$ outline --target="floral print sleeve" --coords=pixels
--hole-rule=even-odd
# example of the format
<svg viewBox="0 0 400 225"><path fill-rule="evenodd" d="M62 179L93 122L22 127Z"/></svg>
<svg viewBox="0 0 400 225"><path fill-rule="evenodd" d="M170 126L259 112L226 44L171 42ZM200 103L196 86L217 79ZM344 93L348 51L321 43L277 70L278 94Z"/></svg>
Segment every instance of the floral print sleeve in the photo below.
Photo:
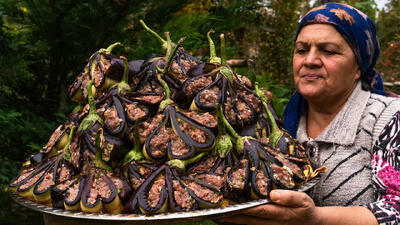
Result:
<svg viewBox="0 0 400 225"><path fill-rule="evenodd" d="M373 180L376 191L377 200L365 206L370 209L376 217L379 224L400 224L400 112L397 112L389 123L385 127L379 137L375 145L374 144L372 159L371 163L373 175Z"/></svg>

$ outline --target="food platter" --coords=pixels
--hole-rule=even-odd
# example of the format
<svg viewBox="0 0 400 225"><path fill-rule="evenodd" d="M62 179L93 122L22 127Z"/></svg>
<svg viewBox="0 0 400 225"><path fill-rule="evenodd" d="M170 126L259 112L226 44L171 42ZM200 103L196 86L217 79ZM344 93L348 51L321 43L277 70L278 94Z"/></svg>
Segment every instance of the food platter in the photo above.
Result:
<svg viewBox="0 0 400 225"><path fill-rule="evenodd" d="M43 205L34 202L21 197L14 193L10 192L11 198L16 202L22 206L45 214L80 219L112 221L135 221L142 224L145 223L153 223L158 222L162 223L167 222L184 222L206 220L220 218L228 216L236 212L237 211L254 207L264 204L270 203L270 200L266 199L255 200L247 202L231 205L225 207L219 208L197 210L186 212L173 212L153 215L129 214L109 214L89 213L69 211L61 209L56 209ZM309 190L320 181L320 177L316 177L307 183L295 190L305 192Z"/></svg>

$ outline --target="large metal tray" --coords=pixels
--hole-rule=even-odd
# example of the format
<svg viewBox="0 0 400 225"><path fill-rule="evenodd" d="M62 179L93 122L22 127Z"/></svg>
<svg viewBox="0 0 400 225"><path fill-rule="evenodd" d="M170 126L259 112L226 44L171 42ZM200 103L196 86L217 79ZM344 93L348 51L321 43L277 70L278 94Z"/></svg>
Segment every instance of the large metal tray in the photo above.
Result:
<svg viewBox="0 0 400 225"><path fill-rule="evenodd" d="M89 213L70 211L60 209L56 209L30 201L15 194L10 192L12 199L19 204L23 206L42 213L57 216L67 217L79 219L114 221L135 221L141 224L149 223L153 224L159 222L159 223L174 222L172 223L180 222L184 222L206 220L220 218L233 214L237 211L250 208L271 202L267 199L255 200L243 203L240 203L219 208L195 210L188 212L172 212L154 215L130 214L109 214ZM317 184L321 178L317 177L298 188L297 191L305 192L311 189L316 184Z"/></svg>

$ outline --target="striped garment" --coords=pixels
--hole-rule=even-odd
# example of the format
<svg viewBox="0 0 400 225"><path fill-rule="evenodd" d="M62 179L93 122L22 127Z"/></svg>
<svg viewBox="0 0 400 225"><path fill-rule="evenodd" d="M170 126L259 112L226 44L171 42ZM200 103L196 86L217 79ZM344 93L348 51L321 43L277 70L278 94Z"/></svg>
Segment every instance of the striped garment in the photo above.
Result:
<svg viewBox="0 0 400 225"><path fill-rule="evenodd" d="M297 138L306 148L315 167L328 166L328 172L321 175L321 180L312 191L310 195L318 206L345 206L360 205L365 206L373 212L380 224L400 224L400 170L398 150L400 139L399 123L400 113L395 114L400 108L400 99L385 97L362 90L360 82L341 110L331 122L317 138L312 139L307 136L305 115L301 116L297 133Z"/></svg>

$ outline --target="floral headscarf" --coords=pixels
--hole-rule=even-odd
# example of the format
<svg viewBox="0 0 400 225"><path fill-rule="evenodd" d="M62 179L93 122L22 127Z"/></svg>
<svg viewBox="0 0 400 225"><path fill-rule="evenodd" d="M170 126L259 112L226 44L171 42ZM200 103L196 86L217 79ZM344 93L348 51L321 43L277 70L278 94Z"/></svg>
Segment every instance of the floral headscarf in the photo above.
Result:
<svg viewBox="0 0 400 225"><path fill-rule="evenodd" d="M310 24L328 24L333 25L338 32L343 36L353 51L360 69L361 73L362 88L371 92L383 95L387 94L383 90L383 85L382 80L377 72L373 69L375 65L380 52L379 43L376 34L375 26L371 19L365 14L353 7L345 4L335 3L327 3L312 9L300 20L298 27L295 40L303 27ZM308 103L299 92L296 92L289 102L284 112L284 128L295 138L300 117Z"/></svg>

